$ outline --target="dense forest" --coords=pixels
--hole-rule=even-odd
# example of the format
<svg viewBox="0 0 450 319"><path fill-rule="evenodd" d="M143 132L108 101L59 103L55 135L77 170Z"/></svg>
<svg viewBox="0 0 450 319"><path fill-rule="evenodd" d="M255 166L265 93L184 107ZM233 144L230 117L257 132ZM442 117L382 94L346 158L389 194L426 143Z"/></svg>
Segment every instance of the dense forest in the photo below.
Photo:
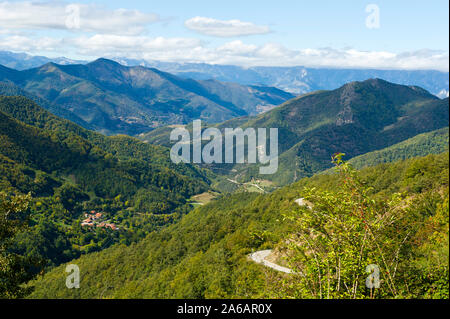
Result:
<svg viewBox="0 0 450 319"><path fill-rule="evenodd" d="M372 298L448 298L449 259L448 234L449 221L448 100L437 100L419 88L399 86L406 95L399 103L389 89L383 98L397 108L389 120L381 119L369 130L385 140L370 152L354 151L347 154L336 153L296 182L282 187L254 186L261 194L229 182L227 174L221 175L206 168L171 162L168 147L150 144L126 135L106 136L54 115L37 103L52 108L46 101L33 95L13 96L24 92L7 83L0 88L4 94L0 99L0 298ZM283 273L256 263L249 256L251 252L271 249L270 261L290 269L290 273ZM290 114L305 102L300 97L258 119L283 121L276 114ZM75 263L81 271L80 289L67 289L65 268ZM377 80L357 85L356 91L377 101L367 89L371 86L393 86ZM367 118L357 97L353 112L360 124ZM306 139L301 145L326 145L314 142L332 139L320 128L321 139ZM377 272L380 280L367 289L368 270ZM165 127L141 139L152 137L162 141L169 130ZM214 194L205 205L194 203L193 198L202 194ZM302 97L327 101L335 92L318 93L322 96ZM295 147L282 154L281 159L307 157L292 153ZM296 175L281 163L282 175ZM248 125L248 118L232 120L243 126ZM334 145L356 146L338 140ZM291 130L305 131L300 126Z"/></svg>
<svg viewBox="0 0 450 319"><path fill-rule="evenodd" d="M398 161L418 156L422 156L430 154L439 154L449 150L449 128L446 127L441 129L417 135L412 138L406 140L383 149L367 153L353 158L349 160L353 167L360 168L367 166L374 166L378 164Z"/></svg>
<svg viewBox="0 0 450 319"><path fill-rule="evenodd" d="M356 171L339 157L334 158L338 172L305 178L296 183L266 195L235 193L216 200L185 215L179 222L157 232L152 232L143 240L130 246L119 245L85 256L70 262L79 266L81 273L81 288L69 290L65 286L65 265L56 268L32 283L35 289L30 297L37 298L288 298L448 298L448 175L449 171L448 152L375 166ZM272 248L279 252L278 260L296 271L292 274L283 274L250 261L248 256L253 250ZM366 268L370 263L380 266L380 288L373 292L365 288ZM305 197L313 208L301 207L294 202L300 197ZM336 277L338 259L340 272ZM312 251L321 254L313 258ZM309 238L311 247L304 244ZM301 269L308 269L306 276Z"/></svg>
<svg viewBox="0 0 450 319"><path fill-rule="evenodd" d="M191 196L207 190L209 181L204 172L185 164L175 165L169 159L168 150L162 147L145 144L128 136L107 137L87 130L53 115L26 97L4 97L0 98L0 185L2 194L29 194L32 198L29 204L29 228L18 233L11 249L16 253L45 261L42 267L33 267L34 272L68 261L82 254L100 250L116 243L129 244L144 237L148 232L175 221L193 208L188 202ZM101 221L83 226L83 220L93 211L102 214Z"/></svg>

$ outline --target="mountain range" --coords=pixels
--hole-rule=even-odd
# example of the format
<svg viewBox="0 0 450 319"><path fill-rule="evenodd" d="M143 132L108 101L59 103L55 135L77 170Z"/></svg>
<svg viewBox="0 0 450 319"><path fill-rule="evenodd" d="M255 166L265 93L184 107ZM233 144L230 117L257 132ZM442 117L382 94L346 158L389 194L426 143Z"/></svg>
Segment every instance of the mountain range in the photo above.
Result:
<svg viewBox="0 0 450 319"><path fill-rule="evenodd" d="M195 119L203 119L205 124L223 129L227 127L275 127L279 129L279 168L276 174L262 177L257 172L258 165L214 165L210 166L219 176L224 175L235 181L247 182L253 179L268 179L280 186L329 168L331 156L337 152L343 152L350 158L388 147L419 134L443 128L448 126L448 98L443 100L417 86L396 84L376 78L360 82L353 81L333 90L322 90L304 94L299 97L272 87L250 86L214 80L195 80L184 78L143 66L125 66L111 60L99 59L86 64L59 65L51 62L39 67L20 71L0 65L0 93L6 95L19 95L26 96L53 113L70 120L88 129L92 129L107 134L123 134L134 135L149 143L170 146L169 136L173 124L186 124Z"/></svg>
<svg viewBox="0 0 450 319"><path fill-rule="evenodd" d="M219 174L225 174L234 180L245 182L255 179L268 179L280 185L284 185L331 167L331 157L336 153L345 153L347 159L369 152L385 148L422 133L448 127L449 123L449 99L440 99L420 87L399 85L379 79L371 79L361 82L351 82L335 90L327 91L318 91L295 98L267 112L256 116L233 119L213 126L223 130L227 128L278 128L279 165L277 173L270 175L259 175L257 169L258 165L236 164L213 164L207 165ZM138 137L148 142L170 146L170 128L161 128Z"/></svg>
<svg viewBox="0 0 450 319"><path fill-rule="evenodd" d="M90 64L61 66L52 63L36 69L19 71L3 67L0 88L0 194L6 202L16 194L31 194L25 218L30 221L26 229L15 234L5 254L28 261L42 260L42 264L16 264L13 273L41 273L34 281L21 281L34 290L29 298L310 298L316 296L300 288L303 277L277 272L250 260L249 253L272 248L271 261L300 269L305 263L290 255L290 244L304 256L310 255L309 247L293 240L305 222L315 227L308 239L322 241L317 235L325 229L336 247L342 251L359 243L364 247L363 232L368 223L376 233L374 239L387 238L381 249L393 248L384 256L396 256L398 263L395 280L398 293L379 290L386 297L448 298L448 164L448 144L449 98L440 99L420 87L400 85L377 79L348 83L334 90L318 91L293 98L263 114L247 115L210 125L222 129L229 127L275 127L279 129L280 163L278 173L266 178L278 186L288 184L268 194L217 192L228 179L232 184L249 181L254 185L260 178L256 165L206 166L214 171L188 164L175 164L170 160L168 147L153 144L170 145L168 138L171 126L161 127L139 137L151 143L144 143L130 136L105 136L53 114L48 109L90 126L83 118L54 102L65 93L64 85L95 87L105 100L140 81L134 72L144 72L149 76L160 73L144 68L128 68L105 59ZM368 296L364 284L367 259L360 267L354 267L354 254L339 253L348 262L322 266L323 274L328 269L342 269L344 274L354 270L359 280L361 298ZM331 156L342 151L356 167L372 166L356 172L341 162L341 174L330 174ZM81 289L66 289L66 264L77 264L82 272ZM215 198L203 205L194 205L193 199L202 194ZM314 209L299 206L298 199L306 196L313 201ZM216 96L227 94L226 87L212 86L208 90L217 89ZM2 280L9 284L11 280L1 270ZM338 228L332 228L333 222L344 218ZM94 224L90 219L94 214L101 219ZM384 230L383 221L395 227ZM406 249L396 249L399 241ZM162 74L174 81L180 78ZM102 102L94 95L90 101ZM348 275L340 277L350 284ZM71 98L77 101L76 89ZM413 280L405 284L405 278Z"/></svg>
<svg viewBox="0 0 450 319"><path fill-rule="evenodd" d="M362 69L316 68L299 66L289 67L243 67L232 65L214 65L202 63L183 63L137 60L122 58L111 58L125 65L141 65L156 68L183 77L197 79L215 79L220 81L233 82L246 85L250 84L257 85L272 86L298 95L320 90L328 90L335 89L349 82L356 81L361 81L371 78L380 78L398 84L419 86L442 98L449 96L449 73L432 70L396 70Z"/></svg>
<svg viewBox="0 0 450 319"><path fill-rule="evenodd" d="M43 56L35 56L24 53L19 53L8 51L0 51L0 64L17 70L23 70L38 67L50 62L51 62L63 65L72 64L82 64L87 63L87 61L70 59L63 57L50 58Z"/></svg>
<svg viewBox="0 0 450 319"><path fill-rule="evenodd" d="M319 90L331 90L353 81L361 81L371 78L381 78L390 82L406 85L414 85L422 87L440 98L449 97L449 73L431 70L396 70L362 69L316 68L299 66L289 67L244 67L232 65L217 65L202 63L185 63L167 62L132 59L124 57L111 57L111 59L127 66L144 66L158 69L185 78L200 80L214 79L225 82L232 82L244 85L252 85L276 87L280 89L297 95ZM6 51L0 51L0 64L19 70L42 66L44 63L53 62L59 64L84 64L89 62L68 59L63 57L55 58L50 58Z"/></svg>
<svg viewBox="0 0 450 319"><path fill-rule="evenodd" d="M207 122L219 122L239 116L260 113L294 97L294 95L275 88L256 86L247 86L231 83L224 83L214 80L199 81L181 78L158 70L139 66L128 67L107 59L100 59L87 64L60 65L51 62L39 67L21 71L0 66L0 81L11 83L31 94L45 100L61 113L72 113L74 118L80 119L79 124L87 123L89 127L106 134L124 133L130 135L148 131L156 127L171 124L183 124L195 119L201 119Z"/></svg>

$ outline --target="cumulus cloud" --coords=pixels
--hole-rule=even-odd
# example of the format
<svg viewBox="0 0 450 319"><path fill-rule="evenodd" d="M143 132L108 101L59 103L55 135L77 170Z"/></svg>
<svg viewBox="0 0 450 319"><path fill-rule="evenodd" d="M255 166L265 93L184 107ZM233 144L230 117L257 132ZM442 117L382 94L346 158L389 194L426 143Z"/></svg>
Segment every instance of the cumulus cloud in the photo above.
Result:
<svg viewBox="0 0 450 319"><path fill-rule="evenodd" d="M217 48L217 51L233 55L249 55L254 54L254 52L259 48L255 45L248 45L239 40L229 42Z"/></svg>
<svg viewBox="0 0 450 319"><path fill-rule="evenodd" d="M328 48L309 48L294 50L285 47L278 43L267 43L260 45L249 44L239 40L231 41L212 48L209 43L193 38L176 38L154 37L139 35L127 35L97 34L90 36L85 35L62 38L40 37L36 38L25 35L0 35L0 50L24 51L31 54L38 54L42 52L54 52L64 56L66 51L75 53L77 58L86 57L86 59L93 57L123 57L147 60L157 60L171 62L192 62L218 64L233 64L246 67L255 66L296 66L352 68L403 69L415 70L420 69L433 69L448 72L449 68L449 56L448 51L422 50L397 53L386 51L366 51L349 48L342 49Z"/></svg>
<svg viewBox="0 0 450 319"><path fill-rule="evenodd" d="M203 34L211 36L220 37L230 37L245 36L262 34L266 34L270 32L269 27L265 26L259 26L249 22L245 22L238 20L227 20L227 21L204 17L198 16L185 21L185 26L189 29L197 32Z"/></svg>
<svg viewBox="0 0 450 319"><path fill-rule="evenodd" d="M434 69L448 72L449 68L449 56L448 52L432 50L420 50L397 53L385 51L364 51L353 49L343 49L341 50L329 48L322 48L313 50L309 49L292 51L290 61L303 65L307 64L311 66L327 66L353 68L369 68L392 69L407 69L411 70L420 69Z"/></svg>
<svg viewBox="0 0 450 319"><path fill-rule="evenodd" d="M406 52L366 51L349 48L340 49L332 48L308 48L298 49L286 48L282 44L273 42L256 45L238 40L233 41L215 40L216 46L195 38L182 38L150 37L146 35L148 25L161 20L157 14L145 13L137 10L117 9L113 10L99 5L58 1L44 2L17 1L13 2L0 2L0 50L6 50L36 54L51 52L71 58L116 57L121 56L137 59L183 62L197 62L217 64L234 64L244 66L293 66L396 69L434 69L449 72L449 51L439 51L426 49ZM199 33L222 38L261 34L271 33L269 27L238 20L230 20L226 21L197 16L184 22L186 27ZM56 29L63 32L48 32Z"/></svg>
<svg viewBox="0 0 450 319"><path fill-rule="evenodd" d="M153 38L146 36L134 36L112 35L106 35L99 34L89 37L80 37L69 39L65 42L75 48L81 54L91 56L116 56L121 54L128 56L143 56L147 53L170 52L183 55L184 51L193 49L202 45L201 41L197 39L187 38L169 38L159 37Z"/></svg>
<svg viewBox="0 0 450 319"><path fill-rule="evenodd" d="M69 4L62 2L0 2L0 29L23 29L34 30L45 29L68 30L72 31L120 34L138 34L144 31L147 25L160 20L159 16L153 13L144 13L137 10L119 9L111 10L101 6L90 4L81 4L73 3Z"/></svg>
<svg viewBox="0 0 450 319"><path fill-rule="evenodd" d="M63 47L64 43L64 39L57 39L49 37L33 38L21 35L15 35L11 36L5 37L0 37L0 49L13 51L20 52L29 52L52 51L56 51Z"/></svg>

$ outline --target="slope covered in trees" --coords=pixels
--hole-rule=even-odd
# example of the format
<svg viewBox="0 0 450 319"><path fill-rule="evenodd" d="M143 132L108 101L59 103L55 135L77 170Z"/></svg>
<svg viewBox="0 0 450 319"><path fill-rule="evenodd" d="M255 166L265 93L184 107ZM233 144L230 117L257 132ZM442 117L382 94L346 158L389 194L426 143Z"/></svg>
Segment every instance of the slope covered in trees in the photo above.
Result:
<svg viewBox="0 0 450 319"><path fill-rule="evenodd" d="M304 286L305 278L279 273L249 260L248 255L251 251L269 248L285 249L287 243L299 243L288 239L299 232L297 220L310 219L308 231L323 231L331 219L315 220L335 206L340 214L352 223L346 226L352 228L344 234L358 238L361 224L358 214L353 216L354 208L361 209L369 216L382 214L388 206L403 217L386 229L382 227L376 229L378 235L387 240L382 242L382 250L399 244L396 272L391 280L382 272L382 288L376 292L375 297L448 298L448 152L367 168L356 173L346 167L344 174L316 175L266 195L239 193L226 196L194 210L179 222L157 232L151 233L143 240L128 247L120 245L70 261L80 267L81 281L79 289L66 289L64 265L54 269L33 283L35 290L31 297L36 298L201 298L320 297L311 289ZM356 295L340 294L332 290L334 298L368 298L374 295L364 287L366 265L342 264L342 287L356 280L360 287ZM307 260L300 261L297 254L284 253L288 264L311 266L310 279L316 283L327 278L322 265L315 270ZM306 196L314 206L312 210L296 205L295 199ZM345 191L345 183L355 187L355 191ZM304 244L293 248L293 252L302 252ZM339 235L338 228L332 228L332 236ZM302 256L311 256L311 250L306 249ZM349 202L339 200L343 196L349 196ZM367 262L375 263L369 252ZM395 285L395 292L387 288Z"/></svg>
<svg viewBox="0 0 450 319"><path fill-rule="evenodd" d="M258 165L227 164L207 165L218 174L223 174L241 182L256 179L268 179L279 185L284 185L331 167L330 160L334 153L343 152L349 158L388 147L420 134L449 126L449 98L441 100L419 87L398 85L379 79L371 79L363 82L352 82L332 91L318 91L295 98L267 112L254 117L244 117L230 120L214 126L222 130L226 128L278 128L279 162L278 171L272 175L260 175ZM169 138L170 130L162 128L139 137L148 142L169 146L170 142Z"/></svg>
<svg viewBox="0 0 450 319"><path fill-rule="evenodd" d="M34 101L34 102L58 117L66 119L87 129L92 129L93 127L83 120L71 112L63 109L51 103L45 99L37 96L22 89L18 86L10 82L0 82L0 95L7 96L21 96L26 97Z"/></svg>
<svg viewBox="0 0 450 319"><path fill-rule="evenodd" d="M204 173L189 165L173 164L169 159L168 150L162 147L145 144L136 139L125 136L108 137L82 128L73 123L53 115L25 97L0 97L0 187L3 192L29 194L33 195L30 223L32 229L19 235L14 249L28 256L47 259L48 265L55 265L91 251L100 250L117 242L129 243L144 237L146 233L175 220L191 209L188 198L209 189L208 180ZM85 213L92 210L102 212L103 225L113 224L119 229L112 231L103 226L95 228L80 226Z"/></svg>
<svg viewBox="0 0 450 319"><path fill-rule="evenodd" d="M349 162L356 168L361 168L367 166L374 166L378 164L397 161L419 156L424 156L430 154L438 154L448 150L449 146L449 128L448 127L426 133L420 134L404 141L381 150L371 152L352 158Z"/></svg>

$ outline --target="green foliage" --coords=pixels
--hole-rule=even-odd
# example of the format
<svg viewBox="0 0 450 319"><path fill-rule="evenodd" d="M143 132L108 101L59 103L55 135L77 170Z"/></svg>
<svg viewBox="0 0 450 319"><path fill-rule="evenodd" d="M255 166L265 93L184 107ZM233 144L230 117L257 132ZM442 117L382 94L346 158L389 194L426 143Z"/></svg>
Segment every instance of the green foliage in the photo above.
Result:
<svg viewBox="0 0 450 319"><path fill-rule="evenodd" d="M29 271L29 267L38 264L30 258L20 255L10 251L14 237L18 232L26 228L26 213L31 199L31 195L15 195L11 196L2 191L0 194L0 298L21 298L30 293L30 287L26 288L22 285L34 277Z"/></svg>
<svg viewBox="0 0 450 319"><path fill-rule="evenodd" d="M370 194L370 189L360 182L352 166L342 161L342 154L337 154L333 159L339 174L340 188L337 192L319 191L314 188L303 190L303 196L310 204L287 218L295 223L295 232L287 241L287 252L289 264L296 274L287 296L302 298L357 298L378 297L385 298L398 296L398 284L395 277L400 259L400 253L412 230L404 221L407 212L402 208L401 194L395 193L381 201L377 201ZM367 275L366 268L370 265L376 265L378 271L381 275L381 286L367 290L365 283Z"/></svg>
<svg viewBox="0 0 450 319"><path fill-rule="evenodd" d="M2 254L2 282L6 297L22 296L29 291L20 285L42 270L45 274L29 284L37 288L30 297L41 298L227 298L298 297L364 298L369 297L448 298L448 153L383 164L354 171L339 157L335 157L342 174L318 174L268 194L258 195L244 192L223 196L192 211L187 199L207 190L214 175L208 170L170 162L167 148L147 144L127 136L108 137L89 131L49 113L25 97L0 97L0 184L5 211L27 212L27 218L5 219ZM257 127L279 125L285 154L296 156L298 161L290 162L288 157L280 159L280 169L293 175L285 164L293 163L309 176L329 165L329 155L316 145L327 145L327 151L339 149L341 141L351 149L350 156L366 150L353 143L370 143L376 149L422 132L448 125L448 100L437 100L418 88L394 87L379 80L343 86L338 92L321 92L300 98L251 122ZM278 252L278 262L290 261L297 274L286 275L253 263L247 256L251 251L269 248ZM371 292L364 289L365 267L376 263L382 271L382 288ZM120 226L116 231L100 227L81 227L85 211L102 211L103 221ZM82 280L80 289L69 290L65 286L65 263L70 261L80 267ZM428 143L419 136L413 142L405 141L407 155L429 151ZM350 119L345 107L352 100L351 112L366 128L338 125L333 114L345 122ZM294 201L299 197L307 198L313 205L312 209L300 208ZM31 194L26 206L21 206L19 197L9 196L5 193ZM430 139L441 144L445 137L438 130ZM403 148L395 146L384 154L398 153L389 158L396 159ZM287 145L301 135L305 138L295 147ZM300 109L305 118L294 128ZM214 181L219 185L227 179L221 176ZM366 120L371 116L378 117L373 123ZM251 170L240 177L256 175ZM375 108L365 108L367 101ZM31 260L45 260L32 265ZM346 137L335 141L334 136ZM397 119L406 114L406 120ZM308 275L298 277L302 271Z"/></svg>
<svg viewBox="0 0 450 319"><path fill-rule="evenodd" d="M248 254L255 250L271 248L281 251L287 240L299 231L297 223L283 218L293 212L301 213L308 227L326 226L333 229L333 239L341 240L342 246L338 251L341 261L342 286L338 293L330 288L330 297L370 297L370 292L364 289L365 269L368 263L378 264L382 270L389 269L393 280L382 273L382 289L372 293L378 297L434 298L448 295L448 260L445 250L448 244L448 153L370 167L351 174L347 190L343 188L341 175L316 175L268 194L239 193L224 196L192 211L175 224L151 233L145 239L129 246L114 246L97 253L88 254L72 261L81 268L81 289L66 290L64 265L53 269L35 282L36 289L31 298L271 298L304 297L307 293L298 281L298 277L277 272L249 260ZM315 204L319 215L308 215L309 210L301 210L294 200L307 195ZM326 274L326 262L333 263L333 252L328 251L323 262L315 271L314 264L308 264L315 275L320 268L321 274ZM365 232L367 237L362 259L358 262L359 250ZM348 292L343 285L358 282L356 293ZM367 230L360 213L361 208L371 231ZM322 243L337 248L335 243L324 238ZM360 232L344 232L345 227L353 227ZM333 224L326 216L340 219ZM282 254L279 258L281 263L289 256ZM394 276L392 261L398 265ZM324 288L322 297L327 297L328 290ZM355 211L357 215L348 215L347 211ZM411 231L403 244L407 229ZM429 234L436 232L437 240ZM372 233L378 239L373 241Z"/></svg>
<svg viewBox="0 0 450 319"><path fill-rule="evenodd" d="M79 188L69 184L64 184L63 186L59 187L55 193L55 195L60 201L63 205L65 209L69 210L73 210L76 204L76 203L85 201L89 200L89 196L85 193L80 190Z"/></svg>
<svg viewBox="0 0 450 319"><path fill-rule="evenodd" d="M46 267L52 267L84 253L101 250L119 242L129 244L143 238L149 232L176 221L192 208L187 201L191 196L207 191L209 181L204 172L190 165L171 163L166 148L145 144L134 138L126 136L108 137L82 128L66 120L56 117L25 97L0 97L0 185L2 190L24 194L30 192L33 197L30 210L30 231L20 233L13 249L28 256L38 256L46 260ZM83 228L79 225L84 218L83 213L91 210L104 212L106 222L113 223L119 227L119 231Z"/></svg>
<svg viewBox="0 0 450 319"><path fill-rule="evenodd" d="M349 162L353 167L358 168L369 166L374 166L381 163L393 162L419 156L424 156L430 154L437 154L448 151L449 139L449 128L447 127L432 132L420 134L407 140L378 151L371 152L352 158Z"/></svg>

